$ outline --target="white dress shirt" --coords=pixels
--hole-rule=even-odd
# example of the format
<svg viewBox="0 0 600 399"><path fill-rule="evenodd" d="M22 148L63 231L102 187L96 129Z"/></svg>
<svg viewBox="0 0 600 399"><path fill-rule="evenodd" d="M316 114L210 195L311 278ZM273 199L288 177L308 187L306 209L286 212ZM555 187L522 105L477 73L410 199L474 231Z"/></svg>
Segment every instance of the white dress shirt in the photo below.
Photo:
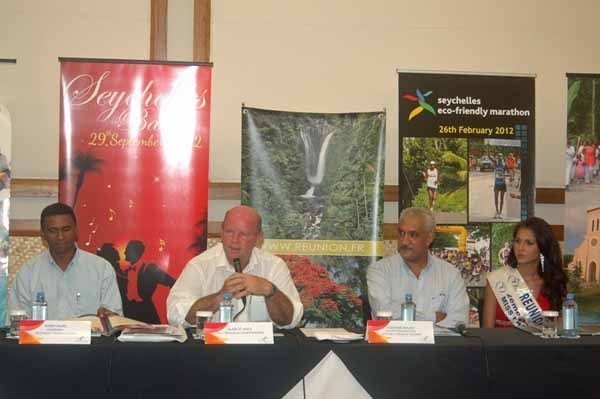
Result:
<svg viewBox="0 0 600 399"><path fill-rule="evenodd" d="M226 279L235 272L234 268L227 259L221 243L193 258L187 264L171 290L167 299L167 316L170 324L174 325L185 324L185 318L192 305L199 299L217 292L221 289ZM294 328L300 321L303 314L303 307L300 297L291 277L288 267L282 259L258 248L254 248L248 264L243 271L243 273L261 277L271 282L290 300L293 306L293 318L289 325L277 327L284 328ZM246 299L246 307L236 320L241 322L246 321L258 322L271 321L269 316L264 297L249 295ZM233 299L234 305L234 316L243 307L242 299ZM218 321L219 317L218 310L213 316L213 321Z"/></svg>
<svg viewBox="0 0 600 399"><path fill-rule="evenodd" d="M370 265L367 272L367 280L370 305L374 315L378 311L391 311L394 319L401 319L401 305L405 300L405 294L412 294L413 301L416 305L416 320L424 320L435 321L437 312L444 312L448 316L437 324L446 327L454 327L458 324L468 324L469 300L464 281L456 267L442 260L431 254L428 255L428 263L417 278L398 253Z"/></svg>
<svg viewBox="0 0 600 399"><path fill-rule="evenodd" d="M9 294L9 310L25 310L31 318L32 304L38 292L43 292L47 303L47 320L62 320L75 318L87 314L96 314L99 307L103 307L109 310L122 315L122 304L114 269L105 259L77 248L74 256L70 263L64 271L58 266L47 250L32 260L26 263L18 272Z"/></svg>

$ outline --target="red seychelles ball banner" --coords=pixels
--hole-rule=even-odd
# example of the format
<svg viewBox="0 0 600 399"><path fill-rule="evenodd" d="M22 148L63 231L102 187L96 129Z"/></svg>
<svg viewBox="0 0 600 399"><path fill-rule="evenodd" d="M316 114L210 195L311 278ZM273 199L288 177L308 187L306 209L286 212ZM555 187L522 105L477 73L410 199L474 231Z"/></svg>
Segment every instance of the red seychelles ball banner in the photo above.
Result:
<svg viewBox="0 0 600 399"><path fill-rule="evenodd" d="M59 201L74 206L78 221L78 248L100 255L109 261L116 271L125 316L153 323L166 323L165 301L170 288L188 260L206 249L211 73L211 64L163 63L62 58L61 75Z"/></svg>

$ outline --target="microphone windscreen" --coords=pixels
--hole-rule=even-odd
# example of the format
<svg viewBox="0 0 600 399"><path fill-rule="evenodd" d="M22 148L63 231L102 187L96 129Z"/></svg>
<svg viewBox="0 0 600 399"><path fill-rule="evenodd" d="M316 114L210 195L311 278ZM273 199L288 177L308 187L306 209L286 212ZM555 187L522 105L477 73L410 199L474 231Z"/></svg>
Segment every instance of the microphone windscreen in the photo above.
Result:
<svg viewBox="0 0 600 399"><path fill-rule="evenodd" d="M235 258L234 260L233 258L233 265L236 273L242 273L242 269L240 260L239 258ZM241 299L243 303L243 308L245 308L246 304L246 297L242 297Z"/></svg>

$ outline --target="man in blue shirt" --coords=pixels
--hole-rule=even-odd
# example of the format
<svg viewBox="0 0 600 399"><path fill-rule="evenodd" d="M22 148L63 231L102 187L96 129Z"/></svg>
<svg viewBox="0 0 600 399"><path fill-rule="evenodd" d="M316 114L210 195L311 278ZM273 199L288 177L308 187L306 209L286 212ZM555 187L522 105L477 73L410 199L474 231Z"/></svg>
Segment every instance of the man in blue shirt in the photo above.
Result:
<svg viewBox="0 0 600 399"><path fill-rule="evenodd" d="M122 313L122 305L114 270L108 262L100 257L82 250L76 246L77 234L76 218L71 206L59 203L55 203L46 207L41 213L41 236L48 249L35 258L27 262L18 272L9 294L9 310L24 310L31 316L32 305L38 292L43 292L48 305L47 318L51 320L61 320L74 318L86 314L96 314L101 317Z"/></svg>
<svg viewBox="0 0 600 399"><path fill-rule="evenodd" d="M425 208L407 208L400 213L398 224L398 254L384 258L369 266L367 273L368 295L374 316L380 311L392 312L393 319L401 319L401 307L407 294L411 294L416 306L416 320L431 321L444 327L454 327L468 322L469 302L464 281L456 267L430 253L429 248L435 236L435 221L432 212Z"/></svg>

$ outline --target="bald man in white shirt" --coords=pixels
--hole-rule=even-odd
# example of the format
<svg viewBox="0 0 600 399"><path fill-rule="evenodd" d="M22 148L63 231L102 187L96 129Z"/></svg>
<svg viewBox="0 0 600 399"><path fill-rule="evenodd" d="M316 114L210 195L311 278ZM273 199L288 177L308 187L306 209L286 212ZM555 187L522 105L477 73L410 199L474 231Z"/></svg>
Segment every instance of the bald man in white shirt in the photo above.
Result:
<svg viewBox="0 0 600 399"><path fill-rule="evenodd" d="M218 309L225 293L230 293L234 299L234 314L240 313L236 321L271 321L280 328L293 328L300 322L303 312L303 306L287 266L283 260L256 247L263 239L260 215L253 208L246 206L237 206L227 212L222 227L222 243L191 259L172 288L167 299L167 315L170 323L176 325L185 323L194 324L196 311L202 310L214 312L213 320L218 320ZM236 259L240 261L241 272L236 272L234 265ZM242 298L247 302L244 306Z"/></svg>

